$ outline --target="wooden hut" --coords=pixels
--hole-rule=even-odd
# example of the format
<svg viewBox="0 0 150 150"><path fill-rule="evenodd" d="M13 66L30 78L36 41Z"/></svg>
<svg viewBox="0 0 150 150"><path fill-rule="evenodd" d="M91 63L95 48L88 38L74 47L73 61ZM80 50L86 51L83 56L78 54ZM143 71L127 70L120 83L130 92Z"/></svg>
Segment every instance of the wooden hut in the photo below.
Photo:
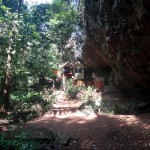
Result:
<svg viewBox="0 0 150 150"><path fill-rule="evenodd" d="M73 72L73 76L74 76L76 80L84 80L84 74L85 66L79 62L78 62L74 64L72 68Z"/></svg>

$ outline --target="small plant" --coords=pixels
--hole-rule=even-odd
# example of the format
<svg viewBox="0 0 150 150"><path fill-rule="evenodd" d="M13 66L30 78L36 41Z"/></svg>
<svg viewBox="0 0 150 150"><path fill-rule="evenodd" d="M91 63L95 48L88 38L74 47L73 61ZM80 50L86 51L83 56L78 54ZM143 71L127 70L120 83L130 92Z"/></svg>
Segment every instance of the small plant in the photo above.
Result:
<svg viewBox="0 0 150 150"><path fill-rule="evenodd" d="M114 107L111 106L110 102L106 101L108 100L103 99L100 104L100 111L103 113L110 114L114 114Z"/></svg>
<svg viewBox="0 0 150 150"><path fill-rule="evenodd" d="M89 86L84 92L82 96L81 97L82 102L83 101L87 101L92 100L94 99L94 95L95 93L93 88Z"/></svg>
<svg viewBox="0 0 150 150"><path fill-rule="evenodd" d="M80 109L85 109L91 112L94 112L92 111L97 112L99 110L102 98L100 93L97 93L92 87L88 87L81 96L81 101L83 101L83 103L80 107Z"/></svg>
<svg viewBox="0 0 150 150"><path fill-rule="evenodd" d="M67 80L65 85L66 89L65 91L69 96L71 99L75 99L77 95L79 92L80 91L85 87L81 86L78 86L74 85L72 80Z"/></svg>

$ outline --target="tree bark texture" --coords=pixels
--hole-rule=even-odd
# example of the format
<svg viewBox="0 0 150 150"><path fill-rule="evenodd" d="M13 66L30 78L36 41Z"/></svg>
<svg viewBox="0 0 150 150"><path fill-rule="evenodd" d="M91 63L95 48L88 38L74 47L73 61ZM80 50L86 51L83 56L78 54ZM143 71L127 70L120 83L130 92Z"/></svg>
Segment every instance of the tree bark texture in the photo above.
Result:
<svg viewBox="0 0 150 150"><path fill-rule="evenodd" d="M5 80L3 92L3 102L5 111L7 111L9 108L9 100L11 85L12 84L11 71L12 60L14 48L15 35L15 31L16 27L15 23L14 23L10 39L10 43L9 47L7 51L7 56L6 67Z"/></svg>

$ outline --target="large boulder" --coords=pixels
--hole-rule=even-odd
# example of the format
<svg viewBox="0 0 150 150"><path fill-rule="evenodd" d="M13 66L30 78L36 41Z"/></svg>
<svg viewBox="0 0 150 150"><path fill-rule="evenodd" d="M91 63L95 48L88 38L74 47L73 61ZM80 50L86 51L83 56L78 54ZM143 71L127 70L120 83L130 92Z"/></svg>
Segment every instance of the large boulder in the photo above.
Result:
<svg viewBox="0 0 150 150"><path fill-rule="evenodd" d="M90 0L85 0L84 22L85 26L85 43L83 47L82 58L83 62L89 67L93 69L98 70L106 66L111 66L112 70L111 74L112 80L120 89L126 90L130 90L136 87L140 89L146 89L150 88L150 0Z"/></svg>

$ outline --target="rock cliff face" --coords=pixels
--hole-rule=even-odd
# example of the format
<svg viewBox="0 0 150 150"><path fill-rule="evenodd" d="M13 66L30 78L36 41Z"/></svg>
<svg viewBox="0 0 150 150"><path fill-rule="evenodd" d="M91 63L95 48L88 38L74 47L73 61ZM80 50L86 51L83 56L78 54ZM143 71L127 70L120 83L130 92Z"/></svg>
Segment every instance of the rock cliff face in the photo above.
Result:
<svg viewBox="0 0 150 150"><path fill-rule="evenodd" d="M101 68L105 68L105 66L111 66L112 70L111 74L112 80L119 88L124 89L140 88L147 89L150 87L150 0L90 0L85 0L85 10L84 14L85 28L85 43L83 47L82 58L83 61L87 66L96 70L100 70Z"/></svg>

